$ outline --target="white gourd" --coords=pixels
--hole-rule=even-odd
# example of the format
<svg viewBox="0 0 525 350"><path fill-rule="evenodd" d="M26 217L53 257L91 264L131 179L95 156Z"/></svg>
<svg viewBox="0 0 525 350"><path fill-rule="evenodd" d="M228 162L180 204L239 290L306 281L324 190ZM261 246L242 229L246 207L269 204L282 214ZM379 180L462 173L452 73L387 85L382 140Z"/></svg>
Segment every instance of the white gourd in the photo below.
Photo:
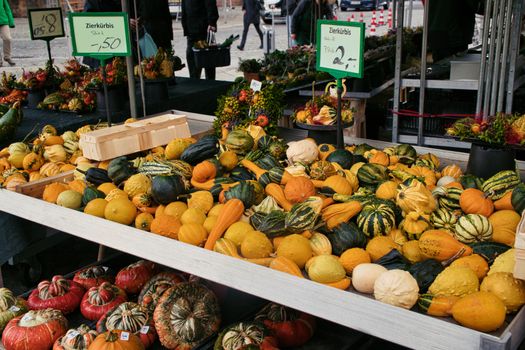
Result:
<svg viewBox="0 0 525 350"><path fill-rule="evenodd" d="M288 148L286 153L288 160L291 164L298 162L301 162L308 165L314 162L318 157L319 152L317 146L313 140L305 139L300 141L290 142L288 144Z"/></svg>
<svg viewBox="0 0 525 350"><path fill-rule="evenodd" d="M453 177L449 176L445 176L443 177L442 177L438 180L437 185L438 187L442 186L446 186L448 184L452 182L454 182L457 180Z"/></svg>
<svg viewBox="0 0 525 350"><path fill-rule="evenodd" d="M374 285L377 278L384 273L388 271L386 268L378 264L368 263L363 263L365 264L360 264L355 267L352 273L352 285L358 292L370 294L374 293Z"/></svg>
<svg viewBox="0 0 525 350"><path fill-rule="evenodd" d="M412 308L418 300L419 292L419 288L417 282L409 272L397 269L390 270L380 275L376 280L374 284L374 296L376 300L392 305L408 309Z"/></svg>

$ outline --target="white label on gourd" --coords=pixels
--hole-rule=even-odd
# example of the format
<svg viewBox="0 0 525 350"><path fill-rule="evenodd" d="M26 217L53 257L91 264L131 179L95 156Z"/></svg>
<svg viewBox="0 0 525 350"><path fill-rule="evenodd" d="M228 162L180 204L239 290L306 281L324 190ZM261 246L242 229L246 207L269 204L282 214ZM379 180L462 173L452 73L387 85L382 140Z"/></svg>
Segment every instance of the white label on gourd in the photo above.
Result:
<svg viewBox="0 0 525 350"><path fill-rule="evenodd" d="M33 320L33 318L31 314L27 313L22 317L21 321L26 322L32 320Z"/></svg>
<svg viewBox="0 0 525 350"><path fill-rule="evenodd" d="M145 325L141 327L140 332L142 334L147 334L149 330L150 327L146 325Z"/></svg>
<svg viewBox="0 0 525 350"><path fill-rule="evenodd" d="M69 340L76 337L81 334L76 330L73 330L68 333L66 338Z"/></svg>
<svg viewBox="0 0 525 350"><path fill-rule="evenodd" d="M106 273L109 269L109 268L105 266L102 266L103 269Z"/></svg>
<svg viewBox="0 0 525 350"><path fill-rule="evenodd" d="M130 336L129 332L122 332L120 335L120 339L124 341L128 341L129 339L129 334Z"/></svg>
<svg viewBox="0 0 525 350"><path fill-rule="evenodd" d="M21 310L20 309L20 308L15 305L11 306L8 310L8 311L12 312L16 312L15 313Z"/></svg>
<svg viewBox="0 0 525 350"><path fill-rule="evenodd" d="M260 91L262 87L262 83L261 82L254 79L253 78L250 84L250 87L254 92L259 91Z"/></svg>

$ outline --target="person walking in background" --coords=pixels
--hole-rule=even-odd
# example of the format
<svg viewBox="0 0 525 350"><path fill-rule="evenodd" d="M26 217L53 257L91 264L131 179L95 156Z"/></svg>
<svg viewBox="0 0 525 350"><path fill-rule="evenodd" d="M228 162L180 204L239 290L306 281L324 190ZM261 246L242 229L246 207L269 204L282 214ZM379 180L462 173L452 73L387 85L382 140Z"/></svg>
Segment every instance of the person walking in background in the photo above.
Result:
<svg viewBox="0 0 525 350"><path fill-rule="evenodd" d="M243 6L242 8L244 12L243 21L243 32L241 42L237 47L241 52L244 48L250 24L253 24L260 38L261 43L259 48L262 49L263 47L263 34L260 28L260 9L259 0L243 0Z"/></svg>
<svg viewBox="0 0 525 350"><path fill-rule="evenodd" d="M171 50L173 37L172 19L170 13L168 0L137 0L137 5L138 17L140 21L139 25L143 25L147 33L149 33L158 48L162 48L166 50Z"/></svg>
<svg viewBox="0 0 525 350"><path fill-rule="evenodd" d="M333 19L333 15L330 4L327 0L301 0L297 6L292 16L291 31L291 38L295 41L297 45L306 45L315 44L316 38L316 30L317 26L316 23L318 19Z"/></svg>
<svg viewBox="0 0 525 350"><path fill-rule="evenodd" d="M3 59L11 66L15 66L15 62L11 58L11 34L10 29L15 27L14 19L9 5L8 0L0 0L0 37L3 42ZM2 66L2 61L0 58L0 66Z"/></svg>
<svg viewBox="0 0 525 350"><path fill-rule="evenodd" d="M288 27L287 29L289 34L291 33L291 29L292 15L294 12L297 6L297 0L280 0L279 2L275 4L276 9L277 8L281 8L281 14L287 18L287 23ZM289 44L289 45L293 46L297 46L296 45L295 41L291 40L290 39Z"/></svg>
<svg viewBox="0 0 525 350"><path fill-rule="evenodd" d="M217 28L217 22L219 17L216 0L182 0L181 6L182 10L182 23L184 35L187 37L187 48L186 52L187 64L191 78L195 78L200 79L202 70L196 67L194 55L192 48L197 41L206 40L209 31L216 32ZM215 68L205 68L205 76L207 80L215 80Z"/></svg>

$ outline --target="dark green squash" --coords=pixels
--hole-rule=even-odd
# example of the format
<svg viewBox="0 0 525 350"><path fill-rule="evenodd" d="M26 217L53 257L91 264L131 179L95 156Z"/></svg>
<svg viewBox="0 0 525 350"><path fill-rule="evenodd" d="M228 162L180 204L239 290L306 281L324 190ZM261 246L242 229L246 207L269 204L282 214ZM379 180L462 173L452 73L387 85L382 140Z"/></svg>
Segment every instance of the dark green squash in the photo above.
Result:
<svg viewBox="0 0 525 350"><path fill-rule="evenodd" d="M389 179L388 173L388 169L384 166L379 164L372 163L368 163L361 166L357 172L357 176L359 181L360 186L372 186L374 187L385 181Z"/></svg>
<svg viewBox="0 0 525 350"><path fill-rule="evenodd" d="M246 180L253 180L254 178L253 174L248 170L244 167L240 165L239 165L232 169L230 173L230 177L235 181Z"/></svg>
<svg viewBox="0 0 525 350"><path fill-rule="evenodd" d="M405 144L399 144L395 149L395 153L399 158L399 162L403 164L410 165L414 163L417 158L417 153L415 149L411 145Z"/></svg>
<svg viewBox="0 0 525 350"><path fill-rule="evenodd" d="M110 182L112 181L108 174L107 170L93 167L86 170L85 175L85 180L90 183L97 186L103 183ZM76 170L82 172L80 171L82 170L78 169Z"/></svg>
<svg viewBox="0 0 525 350"><path fill-rule="evenodd" d="M367 152L373 149L373 147L365 143L364 143L356 146L353 152L354 155L358 155L363 156L365 152Z"/></svg>
<svg viewBox="0 0 525 350"><path fill-rule="evenodd" d="M414 264L407 270L416 280L418 284L421 293L426 292L435 279L439 273L441 273L444 269L443 265L439 262L435 260L429 259Z"/></svg>
<svg viewBox="0 0 525 350"><path fill-rule="evenodd" d="M230 132L226 138L225 145L227 149L234 152L239 155L245 155L254 148L254 140L252 136L245 130L238 129Z"/></svg>
<svg viewBox="0 0 525 350"><path fill-rule="evenodd" d="M490 265L493 263L496 257L506 252L511 247L501 243L493 242L477 242L468 245L473 249L473 254L477 254L483 257L488 263Z"/></svg>
<svg viewBox="0 0 525 350"><path fill-rule="evenodd" d="M264 151L260 150L261 149L257 149L249 152L244 156L244 159L248 160L253 162L259 159L265 155Z"/></svg>
<svg viewBox="0 0 525 350"><path fill-rule="evenodd" d="M282 167L278 166L277 166L270 169L268 175L269 173L269 178L273 184L274 183L280 184L285 170Z"/></svg>
<svg viewBox="0 0 525 350"><path fill-rule="evenodd" d="M99 190L94 187L89 186L84 189L84 190L82 198L82 205L84 206L91 201L97 198L105 198L105 193Z"/></svg>
<svg viewBox="0 0 525 350"><path fill-rule="evenodd" d="M324 232L330 241L332 246L332 250L333 254L339 256L348 249L353 248L364 248L367 242L367 238L365 234L361 231L355 223L352 222L348 223L342 223L330 231L332 232L326 231Z"/></svg>
<svg viewBox="0 0 525 350"><path fill-rule="evenodd" d="M273 137L268 135L265 135L258 139L257 146L259 150L264 151L274 142L274 138Z"/></svg>
<svg viewBox="0 0 525 350"><path fill-rule="evenodd" d="M233 183L234 181L232 178L228 177L218 177L214 179L214 184L210 190L210 192L213 196L215 201L218 201L220 193L223 191L222 183L223 184Z"/></svg>
<svg viewBox="0 0 525 350"><path fill-rule="evenodd" d="M352 153L347 150L343 149L338 149L330 153L326 159L326 161L338 163L343 169L350 169L354 163L354 157Z"/></svg>
<svg viewBox="0 0 525 350"><path fill-rule="evenodd" d="M218 141L217 137L213 135L206 135L195 143L187 147L181 155L180 159L194 166L203 161L213 157L219 152Z"/></svg>
<svg viewBox="0 0 525 350"><path fill-rule="evenodd" d="M233 198L237 198L243 202L245 208L249 208L256 203L256 196L255 189L253 184L247 181L242 180L236 185L223 193L227 201Z"/></svg>
<svg viewBox="0 0 525 350"><path fill-rule="evenodd" d="M108 166L107 170L108 176L114 184L118 186L130 177L135 173L135 169L133 167L131 162L125 156L121 156L111 160Z"/></svg>
<svg viewBox="0 0 525 350"><path fill-rule="evenodd" d="M458 178L460 183L463 187L465 189L471 188L480 189L483 183L482 179L474 175L470 174L465 174L467 175L462 175Z"/></svg>
<svg viewBox="0 0 525 350"><path fill-rule="evenodd" d="M4 143L11 140L15 136L15 132L18 124L20 124L22 118L22 114L20 104L20 102L17 102L3 114L0 118L0 143Z"/></svg>
<svg viewBox="0 0 525 350"><path fill-rule="evenodd" d="M281 167L280 163L271 155L270 154L266 154L266 155L260 158L254 162L256 165L265 170L269 170L275 167Z"/></svg>
<svg viewBox="0 0 525 350"><path fill-rule="evenodd" d="M152 196L155 201L159 204L166 205L177 200L179 196L186 193L187 191L184 180L181 176L176 174L174 175L161 175L155 176L152 180Z"/></svg>
<svg viewBox="0 0 525 350"><path fill-rule="evenodd" d="M282 140L275 140L275 141L271 143L267 150L271 156L278 160L284 158L286 154L286 151L288 147L286 143Z"/></svg>
<svg viewBox="0 0 525 350"><path fill-rule="evenodd" d="M511 197L511 203L514 209L517 213L521 215L523 211L524 209L525 211L525 184L522 183L513 189Z"/></svg>
<svg viewBox="0 0 525 350"><path fill-rule="evenodd" d="M274 210L264 216L258 225L254 226L256 230L262 232L271 238L282 236L288 233L285 223L286 217L286 212L278 210Z"/></svg>
<svg viewBox="0 0 525 350"><path fill-rule="evenodd" d="M254 214L250 216L250 224L255 228L259 227L264 219L268 214L260 212L255 212Z"/></svg>
<svg viewBox="0 0 525 350"><path fill-rule="evenodd" d="M375 263L380 265L390 270L395 269L408 270L410 267L410 262L396 249L392 249L390 252L380 258L379 260L375 261Z"/></svg>

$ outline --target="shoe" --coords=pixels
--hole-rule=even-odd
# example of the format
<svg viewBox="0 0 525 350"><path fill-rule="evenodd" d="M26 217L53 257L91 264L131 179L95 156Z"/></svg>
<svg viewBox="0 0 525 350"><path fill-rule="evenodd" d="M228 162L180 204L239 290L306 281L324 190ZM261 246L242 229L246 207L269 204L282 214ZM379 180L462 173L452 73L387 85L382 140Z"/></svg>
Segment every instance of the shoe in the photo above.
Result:
<svg viewBox="0 0 525 350"><path fill-rule="evenodd" d="M15 62L10 59L3 59L11 66L15 66L16 64Z"/></svg>
<svg viewBox="0 0 525 350"><path fill-rule="evenodd" d="M243 47L242 47L239 45L237 45L237 49L240 49L238 50L243 51Z"/></svg>

